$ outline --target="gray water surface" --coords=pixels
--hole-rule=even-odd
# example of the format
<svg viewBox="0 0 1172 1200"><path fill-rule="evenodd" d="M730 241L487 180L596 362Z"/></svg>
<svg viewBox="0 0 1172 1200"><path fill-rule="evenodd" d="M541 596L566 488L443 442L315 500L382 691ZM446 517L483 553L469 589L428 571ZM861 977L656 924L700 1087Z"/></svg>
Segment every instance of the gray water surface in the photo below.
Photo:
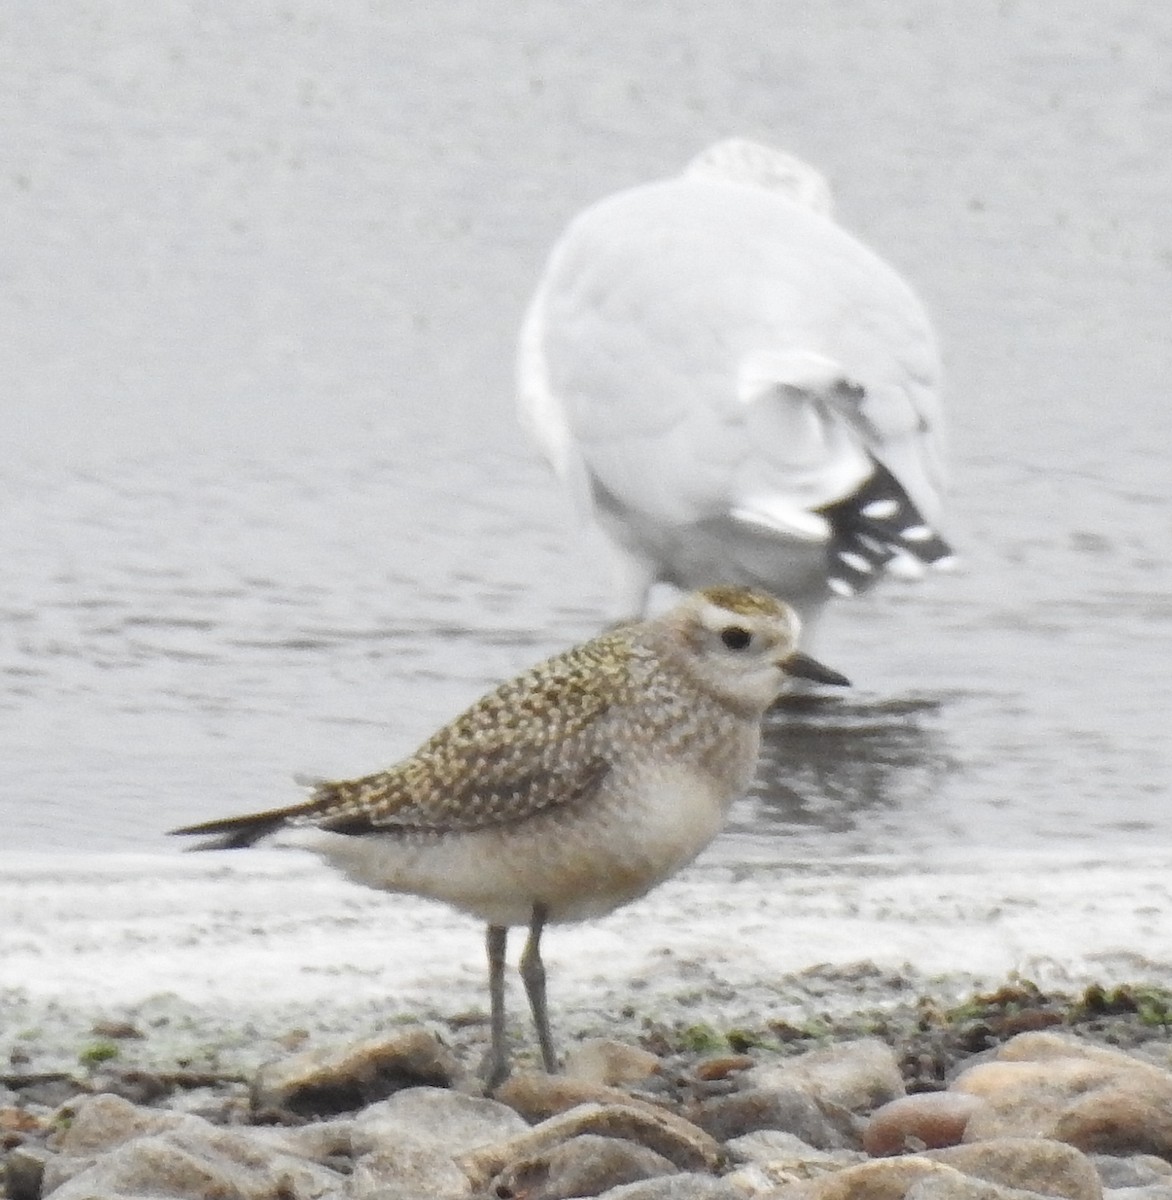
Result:
<svg viewBox="0 0 1172 1200"><path fill-rule="evenodd" d="M839 606L818 651L857 683L851 696L773 718L757 794L734 812L734 830L802 854L1167 843L1172 832L1169 742L1172 563L1168 487L1172 201L1172 9L1156 0L1107 0L1072 11L876 0L858 4L599 2L567 15L553 0L508 8L465 0L441 11L306 0L275 10L74 2L28 12L0 38L0 376L0 850L158 849L173 824L294 800L293 773L352 774L386 766L495 682L600 627L607 591L601 557L522 438L512 414L511 363L515 328L550 241L577 209L608 191L671 171L711 140L734 133L767 139L809 158L831 177L843 222L901 267L936 314L945 346L956 478L946 530L965 555L966 571Z"/></svg>

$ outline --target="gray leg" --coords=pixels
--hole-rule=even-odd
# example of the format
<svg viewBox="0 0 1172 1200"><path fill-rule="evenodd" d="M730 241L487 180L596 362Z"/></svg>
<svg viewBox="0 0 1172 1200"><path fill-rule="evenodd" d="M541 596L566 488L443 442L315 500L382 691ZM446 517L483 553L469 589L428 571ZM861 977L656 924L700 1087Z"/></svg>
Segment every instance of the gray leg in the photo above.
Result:
<svg viewBox="0 0 1172 1200"><path fill-rule="evenodd" d="M491 1022L491 1046L486 1075L486 1086L490 1092L507 1078L509 1071L505 1024L504 981L505 961L508 929L504 927L491 925L487 927L486 943L488 960Z"/></svg>
<svg viewBox="0 0 1172 1200"><path fill-rule="evenodd" d="M542 1054L544 1069L551 1074L556 1073L557 1063L550 1031L546 1001L546 978L544 966L540 954L540 938L548 913L547 908L541 904L535 904L529 927L529 936L519 964L520 973L525 987L533 1017Z"/></svg>

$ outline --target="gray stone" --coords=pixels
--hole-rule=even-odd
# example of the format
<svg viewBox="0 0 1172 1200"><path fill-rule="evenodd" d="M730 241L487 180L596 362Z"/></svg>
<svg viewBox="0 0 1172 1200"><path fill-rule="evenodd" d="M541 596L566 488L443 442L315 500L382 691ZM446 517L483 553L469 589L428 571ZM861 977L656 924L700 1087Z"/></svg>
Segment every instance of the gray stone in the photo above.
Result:
<svg viewBox="0 0 1172 1200"><path fill-rule="evenodd" d="M510 1164L492 1180L487 1193L502 1200L520 1196L527 1200L567 1200L572 1197L598 1196L620 1185L677 1173L677 1168L663 1156L647 1148L622 1139L587 1134L571 1138L537 1154Z"/></svg>
<svg viewBox="0 0 1172 1200"><path fill-rule="evenodd" d="M661 1065L658 1056L640 1048L613 1039L586 1039L571 1048L565 1058L562 1074L566 1077L609 1086L617 1086L642 1080L658 1071Z"/></svg>
<svg viewBox="0 0 1172 1200"><path fill-rule="evenodd" d="M1036 1136L1061 1140L1087 1152L1119 1156L1140 1153L1172 1159L1172 1073L1119 1051L1053 1033L1020 1034L998 1050L996 1058L971 1067L955 1079L951 1090L980 1097L985 1103L969 1120L964 1137L969 1143L997 1137Z"/></svg>
<svg viewBox="0 0 1172 1200"><path fill-rule="evenodd" d="M622 1138L647 1147L662 1155L681 1170L715 1170L725 1158L719 1144L701 1129L672 1113L647 1106L585 1104L550 1118L519 1136L470 1150L457 1156L457 1162L466 1172L474 1188L481 1188L513 1162L539 1154L568 1139L584 1134Z"/></svg>
<svg viewBox="0 0 1172 1200"><path fill-rule="evenodd" d="M35 1150L29 1147L17 1147L11 1151L3 1161L5 1194L8 1200L38 1200L41 1196L46 1161L49 1157L45 1152Z"/></svg>
<svg viewBox="0 0 1172 1200"><path fill-rule="evenodd" d="M834 1122L813 1097L796 1088L755 1088L706 1099L688 1111L692 1120L721 1143L762 1129L774 1129L791 1133L809 1145L824 1150L850 1148L857 1144L852 1132L844 1129L843 1122Z"/></svg>
<svg viewBox="0 0 1172 1200"><path fill-rule="evenodd" d="M70 1156L87 1156L111 1149L133 1138L179 1126L188 1119L184 1114L141 1108L118 1096L104 1093L96 1095L80 1097L60 1109L60 1130L49 1138L48 1143L51 1149Z"/></svg>
<svg viewBox="0 0 1172 1200"><path fill-rule="evenodd" d="M56 1200L92 1200L96 1197L142 1196L205 1200L211 1195L242 1200L316 1200L341 1190L344 1177L321 1166L280 1152L235 1132L211 1127L202 1130L192 1126L135 1138L100 1156L89 1168L75 1175L51 1193ZM182 1120L207 1125L198 1118L187 1117Z"/></svg>
<svg viewBox="0 0 1172 1200"><path fill-rule="evenodd" d="M796 1185L795 1189L788 1189L780 1194L798 1196L803 1200L902 1200L915 1186L927 1181L943 1185L953 1182L975 1183L954 1169L921 1156L901 1156L867 1161Z"/></svg>
<svg viewBox="0 0 1172 1200"><path fill-rule="evenodd" d="M898 1098L880 1107L872 1113L863 1131L862 1144L867 1153L876 1157L950 1146L961 1142L971 1117L985 1104L980 1098L960 1092L948 1091L911 1095Z"/></svg>
<svg viewBox="0 0 1172 1200"><path fill-rule="evenodd" d="M741 1163L766 1162L788 1158L799 1158L803 1160L834 1161L830 1154L820 1149L813 1147L792 1133L776 1129L762 1129L728 1140L725 1144L725 1149L732 1161Z"/></svg>
<svg viewBox="0 0 1172 1200"><path fill-rule="evenodd" d="M913 1184L904 1194L903 1200L1048 1200L1043 1193L1019 1189L965 1176L932 1176Z"/></svg>
<svg viewBox="0 0 1172 1200"><path fill-rule="evenodd" d="M1161 1158L1149 1155L1139 1155L1128 1157L1120 1157L1096 1154L1091 1156L1091 1160L1097 1171L1104 1188L1115 1189L1141 1187L1157 1183L1172 1184L1172 1164Z"/></svg>
<svg viewBox="0 0 1172 1200"><path fill-rule="evenodd" d="M633 1183L613 1188L605 1194L604 1200L745 1200L743 1195L724 1181L709 1174L686 1173Z"/></svg>
<svg viewBox="0 0 1172 1200"><path fill-rule="evenodd" d="M515 1073L494 1091L494 1098L512 1108L528 1122L536 1123L584 1104L613 1105L631 1105L657 1112L664 1111L660 1105L632 1096L623 1089L584 1079L576 1079L542 1073Z"/></svg>
<svg viewBox="0 0 1172 1200"><path fill-rule="evenodd" d="M1098 1174L1088 1157L1073 1147L1054 1140L1023 1137L1006 1138L950 1147L926 1153L926 1157L957 1169L966 1175L1000 1185L1072 1200L1101 1200L1102 1189Z"/></svg>
<svg viewBox="0 0 1172 1200"><path fill-rule="evenodd" d="M898 1063L891 1048L877 1039L865 1038L835 1044L799 1055L759 1065L746 1072L742 1079L744 1088L796 1089L821 1102L840 1106L854 1113L868 1112L906 1094Z"/></svg>
<svg viewBox="0 0 1172 1200"><path fill-rule="evenodd" d="M529 1131L529 1124L510 1107L497 1101L473 1097L439 1088L420 1087L404 1090L389 1099L370 1106L355 1116L351 1136L355 1153L382 1149L385 1142L407 1132L418 1138L441 1143L450 1154L458 1154L476 1147L521 1135Z"/></svg>
<svg viewBox="0 0 1172 1200"><path fill-rule="evenodd" d="M383 1037L366 1039L336 1047L317 1048L262 1066L253 1083L251 1101L254 1112L286 1112L301 1116L327 1116L357 1110L406 1088L429 1085L447 1087L464 1080L465 1073L452 1051L427 1030L412 1027Z"/></svg>
<svg viewBox="0 0 1172 1200"><path fill-rule="evenodd" d="M385 1148L363 1155L355 1162L346 1190L348 1200L449 1200L457 1200L470 1194L471 1189L467 1176L456 1164L451 1153L443 1148L435 1138L425 1139L408 1132L402 1132L389 1141Z"/></svg>
<svg viewBox="0 0 1172 1200"><path fill-rule="evenodd" d="M747 1196L770 1196L780 1188L832 1174L867 1159L861 1152L842 1150L827 1152L813 1148L791 1134L773 1130L762 1130L734 1140L724 1146L730 1156L744 1164L724 1177L727 1183Z"/></svg>

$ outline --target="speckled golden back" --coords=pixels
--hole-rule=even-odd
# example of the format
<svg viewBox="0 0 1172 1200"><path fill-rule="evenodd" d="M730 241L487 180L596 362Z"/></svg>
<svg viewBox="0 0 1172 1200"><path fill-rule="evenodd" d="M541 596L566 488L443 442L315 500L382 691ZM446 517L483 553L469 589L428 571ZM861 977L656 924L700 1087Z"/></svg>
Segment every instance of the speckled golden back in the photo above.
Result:
<svg viewBox="0 0 1172 1200"><path fill-rule="evenodd" d="M361 827L442 832L466 831L524 819L555 804L566 804L598 784L611 765L599 744L600 727L609 711L632 707L632 658L647 655L636 643L634 628L613 631L554 657L496 688L431 737L415 754L387 770L355 780L320 784L303 810L304 817L322 828L356 833Z"/></svg>

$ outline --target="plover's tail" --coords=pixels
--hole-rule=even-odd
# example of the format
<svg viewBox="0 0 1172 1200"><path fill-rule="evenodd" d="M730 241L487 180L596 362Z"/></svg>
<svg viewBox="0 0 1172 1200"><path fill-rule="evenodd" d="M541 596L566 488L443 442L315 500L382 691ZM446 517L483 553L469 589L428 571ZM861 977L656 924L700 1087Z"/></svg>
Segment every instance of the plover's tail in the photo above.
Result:
<svg viewBox="0 0 1172 1200"><path fill-rule="evenodd" d="M205 836L208 840L192 847L195 851L246 848L284 827L310 824L326 831L346 834L369 833L375 826L370 812L362 803L370 795L370 785L392 778L389 772L354 781L334 782L297 775L296 782L311 789L310 797L302 803L251 814L222 818L172 830L171 834L181 836Z"/></svg>
<svg viewBox="0 0 1172 1200"><path fill-rule="evenodd" d="M877 461L874 471L853 495L818 510L829 522L833 535L828 551L829 560L828 585L837 595L850 596L866 590L899 560L920 567L944 567L955 558L953 549L924 518L893 474Z"/></svg>
<svg viewBox="0 0 1172 1200"><path fill-rule="evenodd" d="M188 836L206 836L208 840L190 848L198 850L236 849L250 846L285 825L305 807L298 805L249 815L217 819L169 831L171 835Z"/></svg>

